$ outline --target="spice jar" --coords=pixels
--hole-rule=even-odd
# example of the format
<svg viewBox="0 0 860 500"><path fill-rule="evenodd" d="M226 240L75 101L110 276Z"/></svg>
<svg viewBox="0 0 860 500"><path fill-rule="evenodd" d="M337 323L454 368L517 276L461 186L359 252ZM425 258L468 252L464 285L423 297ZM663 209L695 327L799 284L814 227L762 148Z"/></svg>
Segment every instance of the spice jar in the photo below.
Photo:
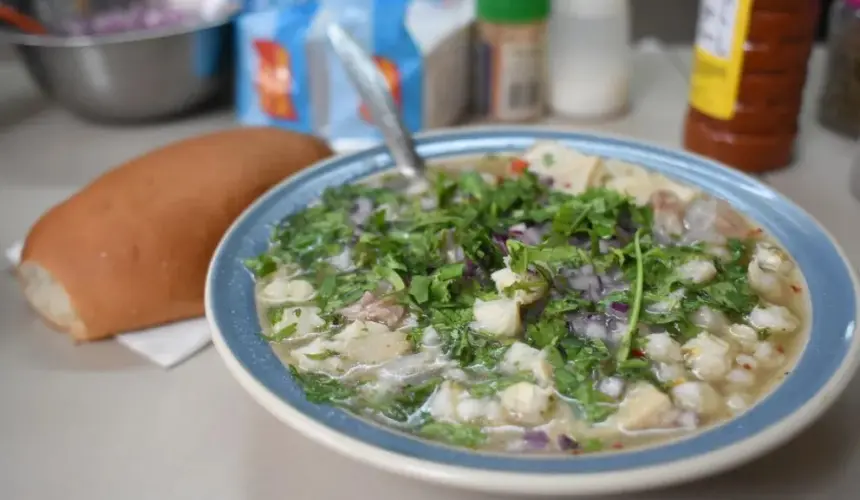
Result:
<svg viewBox="0 0 860 500"><path fill-rule="evenodd" d="M839 0L831 7L829 28L828 55L825 80L819 104L819 119L821 124L830 130L849 137L857 137L860 133L860 0Z"/></svg>
<svg viewBox="0 0 860 500"><path fill-rule="evenodd" d="M744 171L757 172L780 168L788 165L792 159L808 59L814 39L820 2L810 0L701 0L690 92L690 105L685 126L684 144L686 148Z"/></svg>
<svg viewBox="0 0 860 500"><path fill-rule="evenodd" d="M477 0L477 25L475 89L474 103L478 114L487 119L499 121L530 121L541 117L545 110L545 91L546 73L545 54L547 23L550 7L550 0Z"/></svg>
<svg viewBox="0 0 860 500"><path fill-rule="evenodd" d="M622 115L628 107L631 72L630 49L630 0L554 0L552 4L552 16L549 23L549 105L553 113L576 119L598 120Z"/></svg>

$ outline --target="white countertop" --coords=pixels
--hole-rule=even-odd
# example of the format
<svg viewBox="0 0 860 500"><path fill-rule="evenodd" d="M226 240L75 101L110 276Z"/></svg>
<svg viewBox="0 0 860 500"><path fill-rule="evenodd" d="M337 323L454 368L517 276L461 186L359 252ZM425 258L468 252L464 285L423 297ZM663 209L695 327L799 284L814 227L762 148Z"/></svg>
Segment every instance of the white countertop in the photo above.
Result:
<svg viewBox="0 0 860 500"><path fill-rule="evenodd" d="M112 341L80 346L41 325L26 307L10 274L0 272L0 498L7 500L197 500L262 500L266 499L333 500L341 498L483 500L491 497L446 490L381 473L323 449L279 423L239 389L212 348L168 372L146 362ZM0 64L0 250L19 238L44 210L111 166L172 140L234 125L230 112L217 112L162 126L109 128L87 124L44 102L16 64ZM860 383L856 379L836 406L815 426L785 447L739 470L693 484L638 496L645 499L741 500L748 498L777 498L781 500L857 498L860 476ZM801 134L799 161L791 168L764 176L764 180L806 208L834 234L855 264L860 263L860 233L855 222L860 216L860 204L849 195L846 182L855 145L821 129L815 122L813 110L821 78L822 55L818 52L813 59ZM686 104L689 49L676 49L664 54L640 54L635 61L634 112L619 121L585 127L678 147Z"/></svg>

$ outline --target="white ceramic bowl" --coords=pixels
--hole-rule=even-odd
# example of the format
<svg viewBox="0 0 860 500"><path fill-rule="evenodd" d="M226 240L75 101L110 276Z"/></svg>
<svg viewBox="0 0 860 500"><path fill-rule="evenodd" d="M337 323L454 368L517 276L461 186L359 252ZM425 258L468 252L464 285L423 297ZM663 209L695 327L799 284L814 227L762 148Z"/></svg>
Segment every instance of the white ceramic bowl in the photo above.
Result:
<svg viewBox="0 0 860 500"><path fill-rule="evenodd" d="M858 361L857 280L842 251L823 228L808 214L775 191L752 178L700 157L627 140L540 128L485 128L445 131L421 136L417 142L420 154L431 162L458 156L522 151L537 140L560 141L585 152L639 164L696 186L733 204L786 246L807 279L813 310L809 342L792 372L781 385L749 411L736 418L692 436L651 447L595 455L530 457L479 453L433 443L387 429L338 409L309 403L261 336L254 305L253 281L241 261L265 251L272 224L311 203L326 187L352 182L392 167L390 157L380 148L329 159L286 180L253 204L228 230L211 263L206 290L206 308L216 347L232 373L257 402L301 433L345 455L395 473L472 490L533 495L544 494L583 495L638 490L688 481L731 468L770 451L808 426L832 404L856 370Z"/></svg>

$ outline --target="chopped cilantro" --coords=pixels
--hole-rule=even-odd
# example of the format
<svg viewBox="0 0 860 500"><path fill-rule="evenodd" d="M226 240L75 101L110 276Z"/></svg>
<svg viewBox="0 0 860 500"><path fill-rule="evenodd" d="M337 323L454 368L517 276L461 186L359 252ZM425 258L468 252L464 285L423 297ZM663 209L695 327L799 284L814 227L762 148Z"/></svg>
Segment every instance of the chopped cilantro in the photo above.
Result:
<svg viewBox="0 0 860 500"><path fill-rule="evenodd" d="M592 302L577 296L569 295L564 297L551 300L547 304L543 311L542 315L545 317L558 316L573 312L584 310L589 310L593 307Z"/></svg>
<svg viewBox="0 0 860 500"><path fill-rule="evenodd" d="M293 377L302 388L308 401L314 403L325 403L334 404L343 403L347 401L355 395L355 390L345 385L340 381L327 375L303 372L298 371L295 367L290 366L290 371Z"/></svg>
<svg viewBox="0 0 860 500"><path fill-rule="evenodd" d="M456 424L444 422L430 421L422 426L419 430L419 434L427 438L453 445L463 446L469 448L477 448L486 442L487 436L479 426L464 424Z"/></svg>
<svg viewBox="0 0 860 500"><path fill-rule="evenodd" d="M604 420L616 410L615 402L598 390L595 385L596 375L607 369L611 354L606 345L598 340L585 340L575 337L568 337L560 344L559 348L552 350L548 360L553 364L556 387L560 394L572 400L587 420L597 422Z"/></svg>
<svg viewBox="0 0 860 500"><path fill-rule="evenodd" d="M582 444L581 448L583 452L595 452L603 450L605 446L603 442L600 439L592 438L587 440Z"/></svg>
<svg viewBox="0 0 860 500"><path fill-rule="evenodd" d="M554 345L563 337L569 333L566 322L563 318L545 315L544 314L539 321L528 326L526 332L526 336L533 345L538 348L542 348Z"/></svg>
<svg viewBox="0 0 860 500"><path fill-rule="evenodd" d="M313 360L324 360L339 354L335 351L331 350L326 350L320 353L310 354L305 355L307 358Z"/></svg>
<svg viewBox="0 0 860 500"><path fill-rule="evenodd" d="M266 309L266 317L270 325L274 326L282 320L286 307L284 306L277 306Z"/></svg>
<svg viewBox="0 0 860 500"><path fill-rule="evenodd" d="M637 331L639 317L642 301L644 282L644 271L642 254L640 240L640 231L637 231L634 236L634 245L636 257L636 274L634 284L634 289L633 304L628 322L628 326L621 340L620 345L617 351L617 358L619 363L625 361L629 355L634 333Z"/></svg>
<svg viewBox="0 0 860 500"><path fill-rule="evenodd" d="M297 329L297 323L291 323L275 332L269 336L261 334L265 339L271 342L280 342L287 339L293 335L294 335Z"/></svg>
<svg viewBox="0 0 860 500"><path fill-rule="evenodd" d="M263 254L255 258L244 260L245 265L256 277L261 278L266 276L276 271L278 267L278 264L272 256L268 254Z"/></svg>
<svg viewBox="0 0 860 500"><path fill-rule="evenodd" d="M418 384L409 385L399 391L389 399L380 404L376 405L376 409L382 414L391 419L400 422L405 422L420 409L442 381L441 377L433 377L423 382Z"/></svg>
<svg viewBox="0 0 860 500"><path fill-rule="evenodd" d="M413 276L410 283L409 292L417 304L424 304L430 300L430 288L432 284L432 278L427 276L417 275L418 276Z"/></svg>
<svg viewBox="0 0 860 500"><path fill-rule="evenodd" d="M527 382L534 383L535 379L531 374L525 373L520 373L511 375L498 375L494 374L483 380L468 387L469 393L476 398L482 398L491 396L507 388L520 382Z"/></svg>

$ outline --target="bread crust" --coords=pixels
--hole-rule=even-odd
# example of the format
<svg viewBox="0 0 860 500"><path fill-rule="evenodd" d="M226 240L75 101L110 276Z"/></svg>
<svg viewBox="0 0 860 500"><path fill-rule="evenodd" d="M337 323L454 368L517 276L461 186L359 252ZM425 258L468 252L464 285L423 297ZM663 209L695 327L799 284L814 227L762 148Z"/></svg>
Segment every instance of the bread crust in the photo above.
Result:
<svg viewBox="0 0 860 500"><path fill-rule="evenodd" d="M210 259L225 230L248 205L278 182L308 165L334 154L328 146L317 138L271 128L246 128L223 131L181 141L139 157L101 176L73 196L44 213L28 234L22 253L22 270L32 265L42 269L66 291L75 319L60 318L44 305L47 286L18 273L29 302L49 324L69 332L77 341L97 340L123 332L202 315L205 278Z"/></svg>

